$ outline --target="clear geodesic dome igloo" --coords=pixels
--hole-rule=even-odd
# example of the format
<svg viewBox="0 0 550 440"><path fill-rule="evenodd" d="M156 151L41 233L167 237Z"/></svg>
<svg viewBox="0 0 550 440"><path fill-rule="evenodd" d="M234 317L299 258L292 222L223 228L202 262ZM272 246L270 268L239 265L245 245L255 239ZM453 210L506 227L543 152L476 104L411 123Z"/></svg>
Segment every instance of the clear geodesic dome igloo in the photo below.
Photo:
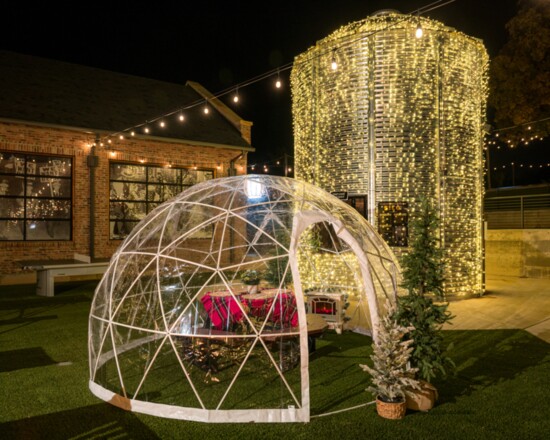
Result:
<svg viewBox="0 0 550 440"><path fill-rule="evenodd" d="M350 330L377 336L375 329L386 300L396 300L399 267L388 246L361 215L341 200L310 184L283 177L247 175L210 180L194 186L159 206L137 225L112 257L109 267L96 290L90 313L89 334L90 389L97 397L128 410L173 418L213 422L279 422L308 421L310 416L310 394L308 367L312 338L329 326L337 331Z"/></svg>

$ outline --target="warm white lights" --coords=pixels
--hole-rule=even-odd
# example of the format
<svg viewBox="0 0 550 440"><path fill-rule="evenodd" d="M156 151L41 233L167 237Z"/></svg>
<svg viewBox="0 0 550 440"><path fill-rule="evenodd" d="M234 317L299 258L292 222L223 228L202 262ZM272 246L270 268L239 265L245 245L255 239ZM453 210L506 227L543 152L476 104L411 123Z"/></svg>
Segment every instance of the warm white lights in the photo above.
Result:
<svg viewBox="0 0 550 440"><path fill-rule="evenodd" d="M337 64L335 55L336 53L336 49L333 49L332 51L331 66L331 70L335 71L336 70L338 69L338 64Z"/></svg>
<svg viewBox="0 0 550 440"><path fill-rule="evenodd" d="M418 23L416 29L415 33L415 37L419 39L420 38L422 38L423 34L423 29L420 23Z"/></svg>
<svg viewBox="0 0 550 440"><path fill-rule="evenodd" d="M161 128L164 128L166 125L164 121L160 121L159 125L160 125Z"/></svg>
<svg viewBox="0 0 550 440"><path fill-rule="evenodd" d="M148 134L150 130L148 129L150 128L146 127L145 126L144 131L147 135Z"/></svg>
<svg viewBox="0 0 550 440"><path fill-rule="evenodd" d="M452 295L479 294L483 288L482 260L483 136L484 132L488 58L482 43L433 20L422 19L423 30L430 30L420 45L413 36L416 29L421 29L418 17L387 13L345 26L318 42L316 46L296 57L291 77L295 154L295 174L298 179L312 182L330 192L342 192L366 198L368 220L382 232L386 221L379 203L406 204L409 221L415 214L419 197L428 197L438 206L441 220L440 237L445 257L445 293ZM319 68L319 59L336 61L335 52L338 48L338 75L327 68ZM391 225L391 236L411 232ZM406 245L392 248L401 254L407 251Z"/></svg>
<svg viewBox="0 0 550 440"><path fill-rule="evenodd" d="M185 118L183 114L181 114L179 115L179 119L182 123L183 122Z"/></svg>

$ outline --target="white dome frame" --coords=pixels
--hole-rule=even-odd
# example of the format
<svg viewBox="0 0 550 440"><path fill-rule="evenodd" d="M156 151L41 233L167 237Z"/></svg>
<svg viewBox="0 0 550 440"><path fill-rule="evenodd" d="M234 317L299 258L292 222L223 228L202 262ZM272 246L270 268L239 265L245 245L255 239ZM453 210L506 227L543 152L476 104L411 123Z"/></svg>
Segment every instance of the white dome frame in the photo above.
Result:
<svg viewBox="0 0 550 440"><path fill-rule="evenodd" d="M128 410L162 417L216 423L239 422L308 422L310 417L308 333L299 255L301 236L312 225L326 223L332 225L337 239L346 244L356 257L361 281L356 309L356 313L368 313L373 339L377 340L377 326L382 305L386 299L394 302L398 292L399 266L388 246L366 221L352 208L337 198L307 183L276 176L247 175L212 180L196 185L158 207L139 223L113 256L109 268L97 288L90 313L89 334L90 376L89 387L92 393L101 399ZM269 334L269 338L297 337L299 342L299 396L294 392L264 341L266 322L256 329L243 307L236 299L231 283L236 280L223 278L222 270L249 267L250 261L222 267L221 256L229 219L233 215L256 231L254 240L246 243L249 250L258 244L257 237L266 233L262 226L251 223L245 217L242 205L234 206L233 202L247 192L250 186L282 194L280 199L264 204L271 207L266 216L274 215L272 206L287 198L292 200L293 206L290 242L286 250L273 234L270 239L286 252L276 258L289 257L286 270L291 270L298 318L298 327L287 327ZM176 347L176 336L192 340L197 337L196 330L179 331L176 324L183 322L185 313L191 312L217 275L221 278L252 330L246 334L235 335L233 341L241 339L251 344L250 349L217 406L208 408L202 401L208 389L199 390ZM253 349L263 348L271 362L270 368L275 370L291 396L292 404L277 408L220 409ZM200 405L192 407L142 400L138 395L163 346L171 348L181 367L182 380L187 380ZM172 315L161 306L169 287L162 285L160 273L165 258L199 269L212 270L212 275L180 311ZM196 232L220 219L224 220L222 233L212 237L212 243L219 244L216 267L210 267L204 262L192 261L191 257L167 256L162 253L175 243L182 243ZM200 198L213 189L229 190L231 203L227 207L214 206L217 215L203 218L202 223L190 226L187 230L177 230L170 244L162 247L164 235L169 235L170 215L195 206L213 207ZM163 328L140 327L135 321L137 310L131 320L119 311L131 296L149 296L147 313L151 313L149 304L159 301ZM125 382L127 372L119 359L146 344L159 343L157 350L143 365L143 376L133 393L126 389ZM125 281L124 277L131 259L146 253L139 250L141 245L148 242L154 234L142 232L153 225L163 223L155 256L151 254L147 263L133 263L139 272L131 281ZM156 264L152 291L137 287L145 275ZM147 336L119 343L118 329L143 333ZM111 363L115 381L120 380L120 386L101 380L101 370ZM282 280L276 288L278 299L284 286ZM210 341L220 337L211 334L200 336ZM252 262L264 264L270 258L262 257ZM365 333L369 329L357 328L353 330ZM275 300L267 314L273 313ZM254 202L244 207L255 206ZM122 295L118 290L122 284Z"/></svg>

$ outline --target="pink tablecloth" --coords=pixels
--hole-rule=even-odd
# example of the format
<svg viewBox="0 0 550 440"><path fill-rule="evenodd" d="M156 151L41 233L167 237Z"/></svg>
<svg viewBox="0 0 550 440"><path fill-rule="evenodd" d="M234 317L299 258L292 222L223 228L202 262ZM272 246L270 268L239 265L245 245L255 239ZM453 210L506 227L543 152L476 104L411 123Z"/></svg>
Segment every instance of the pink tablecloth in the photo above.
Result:
<svg viewBox="0 0 550 440"><path fill-rule="evenodd" d="M249 310L249 315L258 318L265 318L269 312L274 301L275 305L269 317L269 321L274 323L279 327L296 327L298 324L298 317L295 298L292 292L288 291L278 293L276 292L271 292L255 294L237 294L234 296L229 293L215 294L207 293L201 300L208 314L212 324L213 329L229 331L234 323L240 323L244 318L242 309Z"/></svg>

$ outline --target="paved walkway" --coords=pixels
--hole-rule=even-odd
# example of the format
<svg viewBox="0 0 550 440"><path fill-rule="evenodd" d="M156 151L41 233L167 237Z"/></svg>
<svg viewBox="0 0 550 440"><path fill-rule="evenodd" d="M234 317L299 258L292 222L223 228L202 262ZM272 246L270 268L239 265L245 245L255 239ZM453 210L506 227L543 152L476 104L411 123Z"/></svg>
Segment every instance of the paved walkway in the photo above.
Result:
<svg viewBox="0 0 550 440"><path fill-rule="evenodd" d="M444 327L450 329L524 329L550 343L550 279L543 279L508 277L498 277L494 276L487 278L486 294L482 297L459 301L450 302L449 310L455 315L451 325Z"/></svg>

